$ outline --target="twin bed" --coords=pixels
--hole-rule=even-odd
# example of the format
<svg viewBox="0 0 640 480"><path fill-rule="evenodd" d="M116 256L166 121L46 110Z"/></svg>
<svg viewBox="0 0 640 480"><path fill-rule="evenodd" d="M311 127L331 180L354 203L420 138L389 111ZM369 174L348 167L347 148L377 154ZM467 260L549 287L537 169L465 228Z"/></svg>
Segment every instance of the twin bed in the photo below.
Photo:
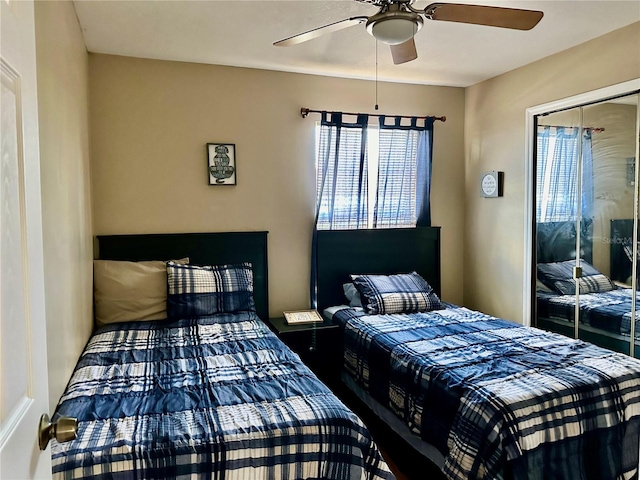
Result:
<svg viewBox="0 0 640 480"><path fill-rule="evenodd" d="M115 261L189 258L189 265L252 264L255 309L246 309L246 268L201 270L168 264L168 320L108 324L95 330L55 414L79 417L79 436L74 442L52 445L53 469L61 478L164 478L168 477L237 478L305 478L368 479L393 478L368 430L261 321L268 313L266 232L253 233L120 236L99 238L100 258ZM559 335L524 327L440 301L440 233L438 227L373 231L323 231L318 234L318 306L342 326L344 349L343 381L451 478L637 478L640 425L640 361ZM366 308L345 308L344 283L353 283ZM208 290L199 276L212 273L217 290L213 300L198 298ZM172 317L174 304L186 308L184 317ZM190 273L175 278L173 270Z"/></svg>
<svg viewBox="0 0 640 480"><path fill-rule="evenodd" d="M579 302L579 337L584 340L600 346L624 353L630 354L631 308L632 298L634 291L630 288L619 287L614 290L580 295ZM554 292L537 291L537 327L560 333L571 337L575 336L575 314L576 296L559 294ZM636 316L634 356L640 359L640 312L636 309ZM640 307L640 297L636 297L636 308Z"/></svg>
<svg viewBox="0 0 640 480"><path fill-rule="evenodd" d="M610 235L608 239L610 262L607 278L593 268L592 221L582 221L581 256L584 267L599 278L598 282L586 281L578 300L579 322L579 338L622 353L630 353L631 314L634 292L630 287L631 259L626 250L632 245L633 219L612 219L610 223ZM545 272L567 264L572 267L575 262L575 247L576 241L575 222L549 222L537 224L537 244L538 282L536 294L536 326L572 337L575 335L576 297L571 268L564 268L565 278L555 278L570 287L557 290L552 283L541 284L539 280L545 280ZM640 359L640 298L636 296L635 337L634 356Z"/></svg>
<svg viewBox="0 0 640 480"><path fill-rule="evenodd" d="M96 330L87 344L54 415L77 417L79 425L77 438L69 443L52 443L53 474L57 478L132 478L287 479L312 478L377 480L394 478L365 426L260 320L268 315L267 232L238 233L113 236L98 238L101 261L189 260L187 265L167 263L167 320L108 323ZM131 290L131 274L116 281ZM200 269L189 265L225 265L230 267ZM110 273L120 264L108 263Z"/></svg>
<svg viewBox="0 0 640 480"><path fill-rule="evenodd" d="M484 314L444 303L430 311L414 312L417 301L395 273L417 271L439 295L440 257L439 228L388 231L384 232L318 232L318 306L343 327L344 351L343 380L368 406L443 470L447 479L478 478L507 479L638 478L640 428L640 360L555 334L501 320ZM363 274L377 274L380 289L359 289L361 308L341 292L342 284L359 281ZM403 286L391 295L387 284L395 282ZM335 307L349 303L351 307Z"/></svg>

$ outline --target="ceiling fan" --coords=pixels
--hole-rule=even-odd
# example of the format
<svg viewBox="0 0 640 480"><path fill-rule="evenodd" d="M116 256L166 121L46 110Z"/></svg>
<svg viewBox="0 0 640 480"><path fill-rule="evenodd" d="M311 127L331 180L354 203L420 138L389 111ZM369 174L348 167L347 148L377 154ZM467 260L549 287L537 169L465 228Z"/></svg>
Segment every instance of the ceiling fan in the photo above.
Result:
<svg viewBox="0 0 640 480"><path fill-rule="evenodd" d="M540 11L477 5L450 3L432 3L422 10L416 9L412 6L415 0L355 0L379 7L379 12L369 17L363 16L352 17L301 33L273 43L277 46L288 46L300 43L355 25L366 23L366 29L372 36L390 46L394 64L401 64L418 58L413 36L423 27L424 19L483 25L521 30L531 30L541 19L544 13Z"/></svg>

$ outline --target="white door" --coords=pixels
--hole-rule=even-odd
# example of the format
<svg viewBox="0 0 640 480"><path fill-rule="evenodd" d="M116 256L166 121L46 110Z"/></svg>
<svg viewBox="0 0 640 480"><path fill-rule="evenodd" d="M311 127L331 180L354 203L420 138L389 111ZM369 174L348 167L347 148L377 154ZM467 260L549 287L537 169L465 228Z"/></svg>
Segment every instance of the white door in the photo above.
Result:
<svg viewBox="0 0 640 480"><path fill-rule="evenodd" d="M34 13L33 1L29 0L0 0L1 8L0 71L1 75L0 115L1 119L0 196L0 432L0 479L51 478L50 449L43 452L38 449L37 430L40 415L49 410L47 374L41 205L38 130Z"/></svg>

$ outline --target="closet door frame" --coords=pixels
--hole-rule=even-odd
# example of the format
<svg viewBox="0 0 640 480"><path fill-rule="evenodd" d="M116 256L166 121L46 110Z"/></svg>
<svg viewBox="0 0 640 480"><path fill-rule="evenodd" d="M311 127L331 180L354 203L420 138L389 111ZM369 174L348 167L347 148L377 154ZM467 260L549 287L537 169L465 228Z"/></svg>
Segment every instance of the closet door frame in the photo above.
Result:
<svg viewBox="0 0 640 480"><path fill-rule="evenodd" d="M533 187L535 175L534 141L535 127L535 117L539 115L579 107L636 92L640 89L640 78L636 79L547 103L528 108L525 113L525 200L524 235L525 239L523 281L523 325L532 327L533 321L533 312L535 288L533 260L534 246L533 229L535 205L535 191Z"/></svg>

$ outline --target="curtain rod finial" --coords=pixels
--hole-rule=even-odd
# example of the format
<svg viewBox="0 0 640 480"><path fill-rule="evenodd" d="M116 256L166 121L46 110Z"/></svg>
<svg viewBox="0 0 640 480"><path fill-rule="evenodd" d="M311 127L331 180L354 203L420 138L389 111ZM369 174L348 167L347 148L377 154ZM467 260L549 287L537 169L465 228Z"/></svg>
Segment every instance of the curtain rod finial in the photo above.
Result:
<svg viewBox="0 0 640 480"><path fill-rule="evenodd" d="M302 118L306 118L308 116L309 112L309 108L302 107L300 111Z"/></svg>

